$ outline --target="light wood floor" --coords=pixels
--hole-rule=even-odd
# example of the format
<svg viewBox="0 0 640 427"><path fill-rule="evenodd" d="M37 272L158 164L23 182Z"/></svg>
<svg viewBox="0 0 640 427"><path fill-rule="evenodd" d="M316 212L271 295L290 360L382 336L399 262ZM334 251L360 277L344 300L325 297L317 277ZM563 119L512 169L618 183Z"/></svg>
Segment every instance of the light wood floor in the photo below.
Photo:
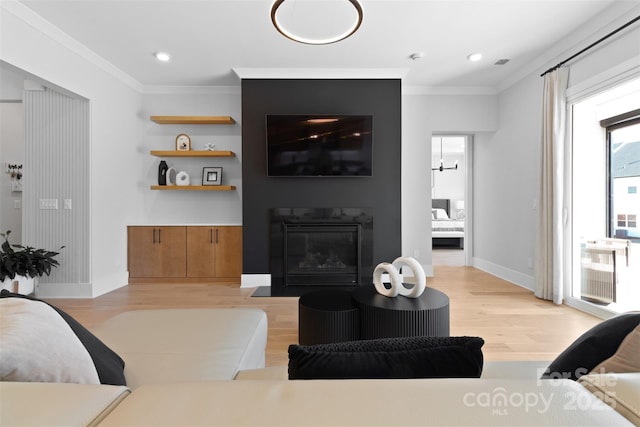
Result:
<svg viewBox="0 0 640 427"><path fill-rule="evenodd" d="M578 336L602 320L566 306L557 306L550 302L537 299L531 292L476 269L468 267L436 266L434 278L428 278L428 286L441 290L450 296L451 335L481 336L485 341L483 351L486 361L507 360L552 360ZM55 299L50 302L66 311L89 329L108 318L122 311L165 308L238 307L257 307L266 311L269 324L267 350L267 366L287 365L287 347L297 342L297 326L298 322L297 297L251 297L252 289L241 289L238 284L181 284L177 285L161 284L138 284L124 287L94 299Z"/></svg>

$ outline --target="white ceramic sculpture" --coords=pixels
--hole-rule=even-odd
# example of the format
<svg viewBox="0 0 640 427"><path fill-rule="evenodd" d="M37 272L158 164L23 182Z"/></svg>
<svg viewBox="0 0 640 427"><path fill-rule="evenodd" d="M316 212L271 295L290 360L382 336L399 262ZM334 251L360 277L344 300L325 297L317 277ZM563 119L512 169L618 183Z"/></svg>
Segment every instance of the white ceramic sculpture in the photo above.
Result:
<svg viewBox="0 0 640 427"><path fill-rule="evenodd" d="M379 294L389 297L394 297L401 295L411 298L418 298L424 291L426 287L426 276L424 270L416 259L409 257L399 257L394 260L392 264L385 262L378 264L374 270L373 277L374 286ZM400 276L399 270L404 266L411 269L416 282L413 287L409 288L405 287ZM382 281L382 276L386 272L389 276L390 284L390 288L385 287Z"/></svg>
<svg viewBox="0 0 640 427"><path fill-rule="evenodd" d="M179 186L186 186L190 185L190 178L188 173L184 171L180 171L176 176L176 185Z"/></svg>

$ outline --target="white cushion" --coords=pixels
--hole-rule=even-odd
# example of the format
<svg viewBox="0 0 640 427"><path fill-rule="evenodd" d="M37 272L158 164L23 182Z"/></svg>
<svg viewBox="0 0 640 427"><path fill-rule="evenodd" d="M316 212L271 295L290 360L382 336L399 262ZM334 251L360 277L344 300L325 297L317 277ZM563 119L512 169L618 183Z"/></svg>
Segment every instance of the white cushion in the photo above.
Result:
<svg viewBox="0 0 640 427"><path fill-rule="evenodd" d="M97 425L116 406L129 394L129 390L123 386L51 383L13 382L0 382L0 426L90 426Z"/></svg>
<svg viewBox="0 0 640 427"><path fill-rule="evenodd" d="M265 312L259 309L237 308L217 308L213 309L169 309L133 311L119 314L93 329L94 333L124 359L127 384L132 390L144 384L171 383L208 380L233 379L239 370L264 368L267 333L267 320Z"/></svg>
<svg viewBox="0 0 640 427"><path fill-rule="evenodd" d="M43 302L20 298L0 298L0 381L67 382L85 384L100 384L99 377L90 355L68 324L53 308Z"/></svg>
<svg viewBox="0 0 640 427"><path fill-rule="evenodd" d="M607 374L590 374L581 376L578 382L600 399L620 413L636 426L640 425L640 373L609 373Z"/></svg>
<svg viewBox="0 0 640 427"><path fill-rule="evenodd" d="M114 410L101 426L214 425L234 426L241 425L249 426L264 425L278 426L341 425L357 426L386 425L402 426L409 425L529 426L548 425L595 426L629 426L629 422L574 381L566 380L553 381L457 379L271 381L267 380L215 381L187 384L148 385L138 388Z"/></svg>

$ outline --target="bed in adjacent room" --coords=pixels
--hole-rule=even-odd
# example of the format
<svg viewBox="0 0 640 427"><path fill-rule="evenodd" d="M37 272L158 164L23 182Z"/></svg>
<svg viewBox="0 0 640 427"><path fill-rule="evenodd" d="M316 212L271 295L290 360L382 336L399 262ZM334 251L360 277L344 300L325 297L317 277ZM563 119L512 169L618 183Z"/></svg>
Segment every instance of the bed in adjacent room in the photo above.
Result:
<svg viewBox="0 0 640 427"><path fill-rule="evenodd" d="M432 199L432 248L455 248L464 249L464 220L459 220L454 218L451 213L451 203L450 199Z"/></svg>

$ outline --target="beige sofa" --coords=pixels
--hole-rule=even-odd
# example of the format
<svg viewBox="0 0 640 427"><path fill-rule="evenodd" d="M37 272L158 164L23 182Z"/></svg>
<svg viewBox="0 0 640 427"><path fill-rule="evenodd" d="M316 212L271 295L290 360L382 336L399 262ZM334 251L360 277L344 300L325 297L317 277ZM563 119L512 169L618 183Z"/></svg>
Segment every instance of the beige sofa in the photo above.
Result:
<svg viewBox="0 0 640 427"><path fill-rule="evenodd" d="M588 375L578 382L569 380L539 380L540 369L547 363L533 362L487 362L480 379L340 380L287 381L286 367L263 368L266 339L266 317L263 311L247 309L203 309L190 310L137 311L115 316L93 331L125 360L128 386L9 382L0 382L0 426L36 425L166 426L221 425L296 425L524 425L619 426L640 424L640 374Z"/></svg>

